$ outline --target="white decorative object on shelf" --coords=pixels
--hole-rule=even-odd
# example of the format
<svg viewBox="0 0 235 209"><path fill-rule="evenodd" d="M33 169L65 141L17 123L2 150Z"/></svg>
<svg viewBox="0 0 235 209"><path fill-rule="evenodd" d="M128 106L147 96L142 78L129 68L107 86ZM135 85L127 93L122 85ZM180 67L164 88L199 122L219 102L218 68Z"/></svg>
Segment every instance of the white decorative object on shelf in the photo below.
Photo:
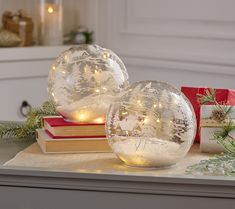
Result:
<svg viewBox="0 0 235 209"><path fill-rule="evenodd" d="M40 11L40 35L41 43L44 45L62 45L63 43L63 13L62 0L41 0Z"/></svg>

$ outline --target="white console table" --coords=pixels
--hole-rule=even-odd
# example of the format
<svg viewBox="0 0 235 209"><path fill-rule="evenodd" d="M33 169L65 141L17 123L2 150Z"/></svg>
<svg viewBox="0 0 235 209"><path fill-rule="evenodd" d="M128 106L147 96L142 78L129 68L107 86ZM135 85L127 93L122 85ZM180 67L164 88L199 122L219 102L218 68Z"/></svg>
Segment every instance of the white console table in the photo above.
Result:
<svg viewBox="0 0 235 209"><path fill-rule="evenodd" d="M30 208L37 209L73 209L77 208L86 209L129 209L133 208L138 209L154 209L159 208L164 209L173 208L192 209L205 208L209 209L224 208L234 208L235 202L235 178L225 177L209 177L203 176L197 177L186 175L181 175L162 171L146 171L142 170L131 172L119 169L109 172L102 168L103 164L97 164L96 169L92 170L88 161L87 165L88 169L81 172L59 169L48 168L4 166L0 166L0 208L7 209L26 209ZM3 163L11 158L20 150L27 146L24 144L18 145L11 144L0 146L0 157Z"/></svg>

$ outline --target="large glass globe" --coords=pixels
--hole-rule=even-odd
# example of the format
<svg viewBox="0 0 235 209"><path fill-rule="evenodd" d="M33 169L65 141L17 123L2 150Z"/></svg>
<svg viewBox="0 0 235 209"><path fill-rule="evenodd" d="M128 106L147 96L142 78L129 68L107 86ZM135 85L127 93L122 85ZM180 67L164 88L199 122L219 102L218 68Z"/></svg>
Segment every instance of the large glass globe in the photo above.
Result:
<svg viewBox="0 0 235 209"><path fill-rule="evenodd" d="M169 166L174 164L186 155L190 148L194 140L196 131L196 121L193 109L187 98L178 90L166 83L154 81L141 81L133 84L125 91L119 100L115 102L111 105L107 115L106 126L106 133L111 147L114 153L124 162L129 166L146 167L160 167Z"/></svg>
<svg viewBox="0 0 235 209"><path fill-rule="evenodd" d="M62 53L55 61L50 70L48 80L48 90L49 96L56 105L56 110L66 119L72 121L84 123L104 123L105 116L111 102L115 100L117 94L129 85L127 71L122 61L115 53L108 49L106 49L96 45L80 45L69 49Z"/></svg>

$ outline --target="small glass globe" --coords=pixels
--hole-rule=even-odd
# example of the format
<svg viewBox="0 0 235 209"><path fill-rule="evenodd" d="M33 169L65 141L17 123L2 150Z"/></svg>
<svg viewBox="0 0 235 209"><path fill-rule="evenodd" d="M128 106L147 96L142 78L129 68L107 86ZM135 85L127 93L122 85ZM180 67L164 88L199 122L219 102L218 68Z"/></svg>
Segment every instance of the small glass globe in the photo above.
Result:
<svg viewBox="0 0 235 209"><path fill-rule="evenodd" d="M194 140L196 131L196 121L193 109L187 98L178 90L166 83L154 81L143 81L132 84L122 95L119 101L113 103L110 108L107 114L106 127L106 133L111 147L114 153L127 165L137 167L149 168L171 166L184 157L189 150Z"/></svg>
<svg viewBox="0 0 235 209"><path fill-rule="evenodd" d="M127 71L122 61L115 53L108 49L103 48L97 45L80 45L69 49L62 53L55 61L50 70L48 80L48 90L49 96L56 105L56 109L66 120L84 123L104 123L105 116L111 102L115 100L117 94L129 85Z"/></svg>

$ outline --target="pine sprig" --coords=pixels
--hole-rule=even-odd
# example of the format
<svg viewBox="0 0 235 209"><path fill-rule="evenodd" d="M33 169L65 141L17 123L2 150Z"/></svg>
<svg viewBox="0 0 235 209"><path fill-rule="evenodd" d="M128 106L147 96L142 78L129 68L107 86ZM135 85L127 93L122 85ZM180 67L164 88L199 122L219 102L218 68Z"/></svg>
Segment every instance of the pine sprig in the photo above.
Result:
<svg viewBox="0 0 235 209"><path fill-rule="evenodd" d="M226 115L230 115L233 111L233 106L222 106L224 107L224 111Z"/></svg>
<svg viewBox="0 0 235 209"><path fill-rule="evenodd" d="M222 138L223 140L225 139L229 136L230 132L234 130L235 129L233 124L232 120L227 120L229 121L225 124L227 125L224 125L221 131L219 131L215 132L214 136L217 138L218 137Z"/></svg>
<svg viewBox="0 0 235 209"><path fill-rule="evenodd" d="M0 135L1 139L3 137L9 138L10 137L15 137L19 135L21 135L25 132L25 128L26 128L24 123L14 122L4 122L0 124Z"/></svg>
<svg viewBox="0 0 235 209"><path fill-rule="evenodd" d="M205 94L197 94L197 97L200 104L206 104L210 103L217 104L216 97L216 90L212 88L207 89L205 90Z"/></svg>
<svg viewBox="0 0 235 209"><path fill-rule="evenodd" d="M225 149L227 153L233 156L235 156L235 139L231 134L231 132L235 130L235 127L232 121L233 120L229 120L226 124L222 129L221 131L218 131L214 133L214 139L216 139L218 143L222 145Z"/></svg>
<svg viewBox="0 0 235 209"><path fill-rule="evenodd" d="M46 116L50 116L59 115L55 108L54 104L50 101L45 101L41 107L32 108L27 117L26 122L14 122L8 121L10 122L4 122L0 123L0 138L13 138L26 139L30 138L35 139L35 130L42 127L42 118Z"/></svg>

